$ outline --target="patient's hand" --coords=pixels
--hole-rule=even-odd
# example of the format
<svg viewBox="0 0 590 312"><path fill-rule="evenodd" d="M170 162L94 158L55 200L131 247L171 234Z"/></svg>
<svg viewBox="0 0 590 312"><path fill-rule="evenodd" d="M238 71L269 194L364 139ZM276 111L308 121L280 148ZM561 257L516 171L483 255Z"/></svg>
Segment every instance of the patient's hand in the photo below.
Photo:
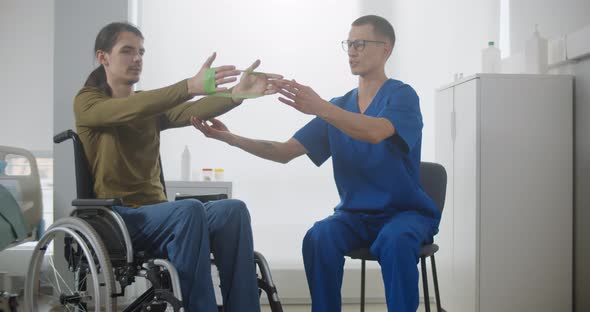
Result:
<svg viewBox="0 0 590 312"><path fill-rule="evenodd" d="M253 64L243 71L239 82L232 90L232 94L240 94L259 95L261 96L275 94L277 91L273 83L278 79L282 79L283 75L276 74L257 72L253 71L261 64L260 60L256 60ZM235 103L241 102L242 100L237 98L233 98Z"/></svg>
<svg viewBox="0 0 590 312"><path fill-rule="evenodd" d="M187 80L187 89L188 93L192 96L199 95L204 95L207 93L204 86L205 72L211 68L214 61L216 57L216 53L213 53L206 61L202 66L198 73L192 77ZM221 85L236 81L237 77L236 76L240 74L240 71L236 70L234 65L226 65L225 66L215 67L215 92L224 92L228 90L226 87L220 87Z"/></svg>
<svg viewBox="0 0 590 312"><path fill-rule="evenodd" d="M191 124L197 129L203 133L206 137L216 139L228 143L232 136L232 134L227 127L227 126L217 119L213 118L206 120L202 120L196 117L192 116L191 119ZM206 123L209 121L211 124Z"/></svg>

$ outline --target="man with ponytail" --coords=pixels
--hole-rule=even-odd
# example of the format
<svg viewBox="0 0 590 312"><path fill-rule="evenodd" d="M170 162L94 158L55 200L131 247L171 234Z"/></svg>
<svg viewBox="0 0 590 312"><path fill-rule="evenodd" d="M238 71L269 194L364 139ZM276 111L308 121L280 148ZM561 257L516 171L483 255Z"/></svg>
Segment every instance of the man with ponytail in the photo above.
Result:
<svg viewBox="0 0 590 312"><path fill-rule="evenodd" d="M240 105L244 94L267 95L275 92L270 85L279 75L251 73L261 62L255 61L243 74L239 82L231 89L220 86L236 81L240 72L233 66L221 66L211 69L216 54L211 55L194 76L163 88L135 93L132 86L139 81L142 69L143 45L144 38L139 29L129 23L110 23L96 35L95 54L100 65L90 74L84 86L75 97L74 108L76 127L84 148L94 179L94 190L97 198L121 198L125 206L113 207L124 219L136 250L144 250L169 259L179 272L184 304L187 311L217 312L210 270L210 251L214 254L220 274L224 311L260 311L253 250L253 240L249 214L246 206L242 201L231 199L204 203L194 200L167 202L159 177L161 169L159 163L160 130L190 125L191 116L207 119L220 115ZM188 101L195 96L204 95L222 91L228 97L205 97L195 101Z"/></svg>

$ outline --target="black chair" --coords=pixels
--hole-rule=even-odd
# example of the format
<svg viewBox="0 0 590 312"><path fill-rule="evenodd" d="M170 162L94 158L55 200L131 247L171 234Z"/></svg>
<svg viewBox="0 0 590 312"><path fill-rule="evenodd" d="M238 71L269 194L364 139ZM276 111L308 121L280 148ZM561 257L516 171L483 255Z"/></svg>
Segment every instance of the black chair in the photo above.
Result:
<svg viewBox="0 0 590 312"><path fill-rule="evenodd" d="M421 184L424 190L434 201L442 212L444 205L446 193L447 177L445 168L439 164L426 162L422 162L420 166L420 178ZM437 311L441 312L445 311L441 306L436 267L435 254L439 248L436 243L423 245L420 251L420 260L424 293L425 311L430 312L430 301L428 287L426 264L425 262L427 257L430 257L435 293L437 307ZM352 251L346 254L349 258L361 260L361 294L360 311L364 312L365 308L365 275L366 261L375 261L378 259L371 253L369 248L361 248Z"/></svg>
<svg viewBox="0 0 590 312"><path fill-rule="evenodd" d="M124 203L119 199L96 199L93 184L93 180L80 138L73 130L65 130L54 137L54 143L60 143L69 139L73 141L74 152L77 199L73 200L72 205L78 207L101 206L107 208ZM116 279L120 282L122 292L113 296L123 296L125 287L133 283L135 271L125 267L125 261L131 256L126 251L124 234L120 232L116 225L108 222L98 222L94 215L87 216L79 215L93 226L104 241L109 242L106 246L117 275ZM267 295L271 311L278 312L283 311L278 295L277 290L272 278L268 264L262 254L255 251L254 258L260 274L257 278L260 295L263 290ZM157 285L162 283L157 278L148 278L153 286L128 307L124 311L142 311L158 291ZM204 203L213 200L227 199L227 194L209 194L205 195L182 195L176 196L175 200L190 198L197 199ZM153 257L147 251L134 252L134 263L141 263ZM166 189L162 166L160 158L160 179L166 195ZM219 311L223 311L222 306L218 306ZM151 306L151 311L157 310ZM210 261L215 262L212 256Z"/></svg>

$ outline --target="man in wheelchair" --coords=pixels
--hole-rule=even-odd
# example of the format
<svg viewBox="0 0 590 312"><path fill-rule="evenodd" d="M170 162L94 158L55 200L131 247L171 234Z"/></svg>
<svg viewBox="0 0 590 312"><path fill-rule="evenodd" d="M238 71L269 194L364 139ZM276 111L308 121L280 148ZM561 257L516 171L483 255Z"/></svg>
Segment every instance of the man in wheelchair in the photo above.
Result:
<svg viewBox="0 0 590 312"><path fill-rule="evenodd" d="M161 258L168 259L177 271L185 311L217 311L210 269L210 252L219 271L224 311L260 311L252 233L248 209L242 201L232 199L216 200L207 202L191 199L168 202L165 195L159 155L160 130L190 125L191 116L207 119L220 115L240 105L243 100L239 95L248 94L266 95L274 93L269 85L279 75L250 73L261 63L257 61L243 73L238 83L230 90L218 86L237 80L240 73L233 65L214 68L214 77L205 77L215 58L215 54L209 57L197 74L190 78L160 89L135 93L132 86L139 80L142 69L143 37L138 28L126 23L110 23L98 33L95 44L96 57L100 64L89 76L84 86L75 97L74 108L76 127L91 174L95 198L122 199L105 203L123 219L133 249ZM72 246L86 245L102 245L89 238L77 243L73 234L64 253L75 252ZM195 101L189 101L193 96L211 94L211 88L204 87L207 83L214 86L214 91L237 96L217 97L208 96ZM103 223L100 235L104 239L113 230ZM174 284L174 271L168 279L161 282ZM117 280L128 276L119 272ZM80 199L78 207L84 207L84 200ZM74 300L66 295L62 301ZM107 250L111 249L108 242L104 242ZM94 218L85 217L90 224ZM169 298L168 303L174 303L174 298ZM56 138L56 142L67 138ZM85 268L90 273L92 268Z"/></svg>

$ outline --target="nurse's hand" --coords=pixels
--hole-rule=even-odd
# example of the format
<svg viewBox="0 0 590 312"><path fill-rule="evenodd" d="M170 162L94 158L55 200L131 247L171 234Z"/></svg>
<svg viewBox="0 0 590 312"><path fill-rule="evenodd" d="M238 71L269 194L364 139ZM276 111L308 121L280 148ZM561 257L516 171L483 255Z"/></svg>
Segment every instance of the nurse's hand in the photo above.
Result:
<svg viewBox="0 0 590 312"><path fill-rule="evenodd" d="M320 115L320 112L330 107L330 103L322 99L311 87L300 84L293 80L278 80L274 82L278 88L277 92L286 97L279 97L279 101L280 101L306 114L316 115Z"/></svg>
<svg viewBox="0 0 590 312"><path fill-rule="evenodd" d="M212 118L207 121L198 118L193 116L191 118L191 124L197 129L203 133L206 137L211 138L222 141L228 143L233 135L225 125L220 121L214 118ZM208 121L211 122L211 124L208 124Z"/></svg>

